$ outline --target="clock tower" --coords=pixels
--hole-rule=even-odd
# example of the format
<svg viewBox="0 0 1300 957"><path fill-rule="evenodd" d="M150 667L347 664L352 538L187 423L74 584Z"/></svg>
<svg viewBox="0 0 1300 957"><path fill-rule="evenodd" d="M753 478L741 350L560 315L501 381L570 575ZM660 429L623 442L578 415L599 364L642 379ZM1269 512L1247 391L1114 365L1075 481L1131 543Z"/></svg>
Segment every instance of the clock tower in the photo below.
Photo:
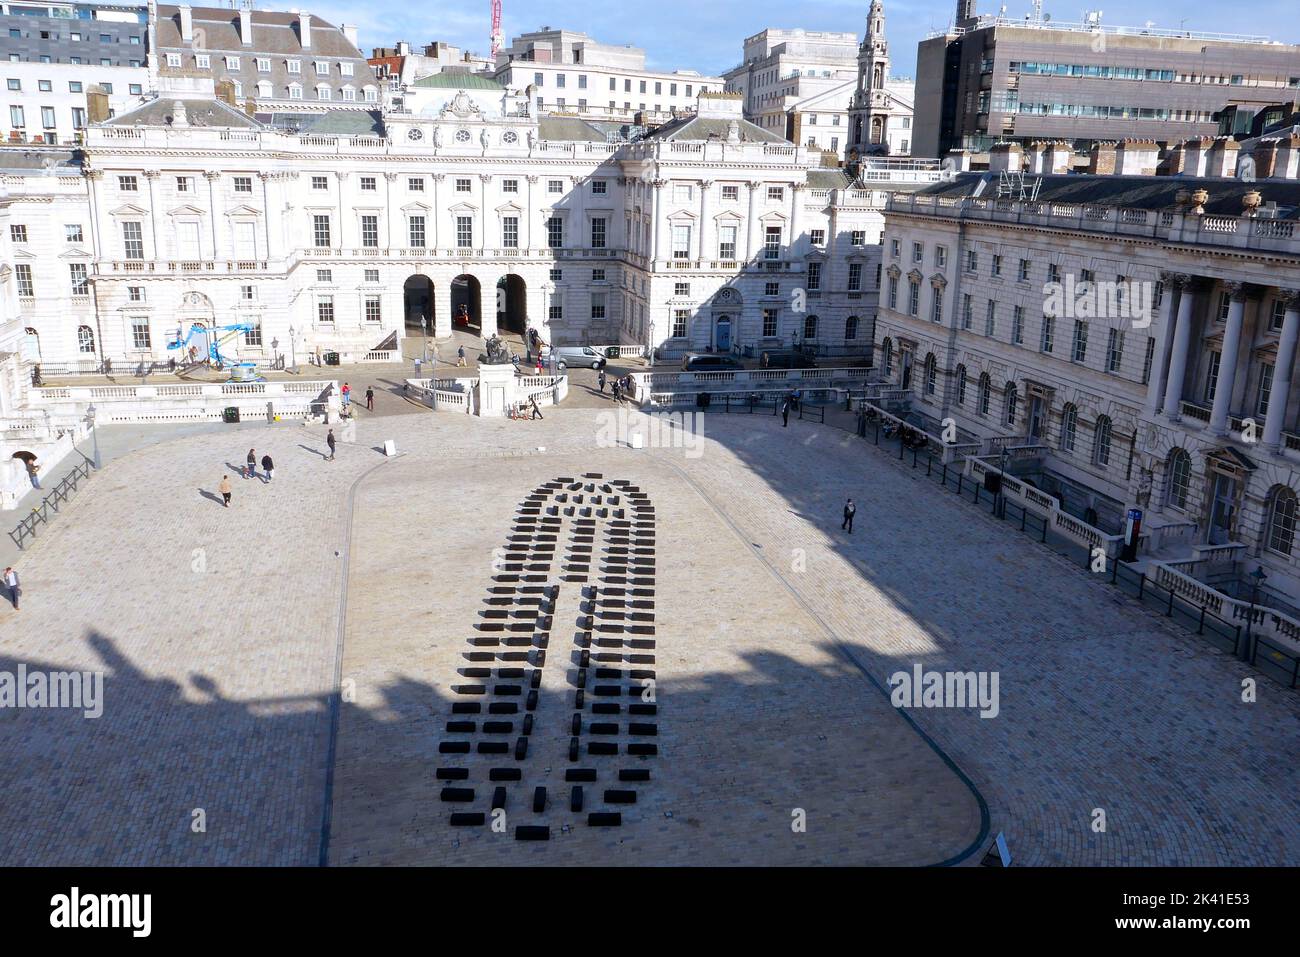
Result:
<svg viewBox="0 0 1300 957"><path fill-rule="evenodd" d="M882 0L872 0L869 11L865 36L859 48L857 86L850 103L849 116L849 138L850 158L874 152L887 152L887 126L890 109L890 98L885 88L889 77L889 63L888 43L885 34L885 19Z"/></svg>

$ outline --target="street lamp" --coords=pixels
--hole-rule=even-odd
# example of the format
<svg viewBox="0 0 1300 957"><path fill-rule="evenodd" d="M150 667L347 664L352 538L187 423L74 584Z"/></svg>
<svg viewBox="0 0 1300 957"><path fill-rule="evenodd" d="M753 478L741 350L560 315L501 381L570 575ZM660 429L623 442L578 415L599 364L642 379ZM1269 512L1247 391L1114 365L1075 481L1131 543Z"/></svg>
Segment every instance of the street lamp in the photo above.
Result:
<svg viewBox="0 0 1300 957"><path fill-rule="evenodd" d="M297 375L299 371L296 359L296 333L295 328L291 325L288 329L291 341L291 367L288 371Z"/></svg>
<svg viewBox="0 0 1300 957"><path fill-rule="evenodd" d="M94 466L97 471L101 469L101 459L97 439L97 434L96 421L97 409L93 403L87 407L86 417L87 423L91 430L94 445L93 449L94 455Z"/></svg>
<svg viewBox="0 0 1300 957"><path fill-rule="evenodd" d="M1252 582L1252 593L1246 628L1246 641L1244 649L1244 660L1250 661L1252 657L1251 647L1252 643L1252 625L1260 587L1268 577L1262 566L1258 565L1256 569L1248 575Z"/></svg>
<svg viewBox="0 0 1300 957"><path fill-rule="evenodd" d="M278 349L279 344L278 339L273 337L271 344L273 355L273 367L278 366L281 358Z"/></svg>
<svg viewBox="0 0 1300 957"><path fill-rule="evenodd" d="M426 364L429 359L428 339L427 328L427 318L421 315L420 324L423 336L423 359Z"/></svg>

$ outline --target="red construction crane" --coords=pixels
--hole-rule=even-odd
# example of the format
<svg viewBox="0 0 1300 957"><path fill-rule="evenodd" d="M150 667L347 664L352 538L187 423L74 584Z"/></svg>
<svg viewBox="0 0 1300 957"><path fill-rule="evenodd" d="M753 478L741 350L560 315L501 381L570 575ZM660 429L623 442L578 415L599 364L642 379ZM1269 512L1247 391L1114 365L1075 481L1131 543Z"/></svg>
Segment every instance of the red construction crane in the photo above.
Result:
<svg viewBox="0 0 1300 957"><path fill-rule="evenodd" d="M491 0L491 22L490 45L490 55L494 62L500 50L503 40L501 28L502 0Z"/></svg>

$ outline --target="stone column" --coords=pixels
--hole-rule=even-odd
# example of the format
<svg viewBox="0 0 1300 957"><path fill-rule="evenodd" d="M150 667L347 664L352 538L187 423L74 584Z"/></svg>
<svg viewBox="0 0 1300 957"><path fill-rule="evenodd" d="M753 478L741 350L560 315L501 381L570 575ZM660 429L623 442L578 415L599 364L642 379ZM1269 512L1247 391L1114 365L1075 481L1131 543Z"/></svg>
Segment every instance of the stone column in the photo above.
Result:
<svg viewBox="0 0 1300 957"><path fill-rule="evenodd" d="M450 283L444 282L435 282L431 280L432 300L430 308L433 335L438 339L449 338L452 334L451 293ZM405 322L405 314L402 321Z"/></svg>
<svg viewBox="0 0 1300 957"><path fill-rule="evenodd" d="M1286 416L1300 329L1300 289L1283 290L1283 297L1286 304L1285 319L1280 337L1262 443L1267 450L1276 452L1279 447Z"/></svg>
<svg viewBox="0 0 1300 957"><path fill-rule="evenodd" d="M155 183L159 175L159 170L144 170L143 174L148 187L153 258L156 263L160 259L159 252L157 209L155 190ZM204 258L201 249L198 251L200 259ZM213 254L214 259L217 254L214 247Z"/></svg>
<svg viewBox="0 0 1300 957"><path fill-rule="evenodd" d="M664 201L662 197L667 183L663 180L655 180L652 184L653 194L652 231L653 259L662 261L671 258L671 252L668 245L670 237L663 218Z"/></svg>
<svg viewBox="0 0 1300 957"><path fill-rule="evenodd" d="M1170 273L1160 273L1164 294L1159 321L1159 327L1156 331L1157 340L1148 384L1145 410L1147 415L1152 417L1160 413L1164 385L1164 378L1168 368L1168 346L1172 339L1173 325L1176 317L1175 304L1177 296L1176 277Z"/></svg>
<svg viewBox="0 0 1300 957"><path fill-rule="evenodd" d="M209 198L210 232L214 259L216 257L218 208L216 193L216 183L221 177L221 173L216 171L205 171L203 175L208 184ZM201 248L198 254L202 255Z"/></svg>
<svg viewBox="0 0 1300 957"><path fill-rule="evenodd" d="M523 245L526 250L534 249L533 238L533 220L537 213L534 203L534 187L539 180L539 175L527 175L527 205L526 212L523 218L524 222L524 228Z"/></svg>
<svg viewBox="0 0 1300 957"><path fill-rule="evenodd" d="M394 246L393 222L396 217L392 200L393 183L397 180L398 174L394 172L384 172L385 186L385 210L386 232L385 246L387 247L385 255L391 255L391 251ZM428 242L428 236L425 241Z"/></svg>
<svg viewBox="0 0 1300 957"><path fill-rule="evenodd" d="M709 200L714 181L705 179L699 182L700 194L699 216L700 220L697 231L695 260L701 260L712 258L709 252L711 248L711 236L709 228Z"/></svg>
<svg viewBox="0 0 1300 957"><path fill-rule="evenodd" d="M491 221L494 211L489 208L488 199L488 187L493 177L489 174L480 174L480 213L482 221L480 227L479 247L485 250L497 243L493 234L498 231L492 227L496 225Z"/></svg>
<svg viewBox="0 0 1300 957"><path fill-rule="evenodd" d="M1224 284L1230 296L1230 306L1224 334L1218 374L1210 421L1212 435L1221 436L1227 435L1230 410L1232 401L1241 340L1246 292L1245 283L1230 282Z"/></svg>
<svg viewBox="0 0 1300 957"><path fill-rule="evenodd" d="M1168 380L1163 406L1165 415L1173 422L1178 422L1180 415L1180 405L1190 343L1195 297L1190 276L1181 275L1176 279L1181 291L1173 338L1173 348L1171 353Z"/></svg>
<svg viewBox="0 0 1300 957"><path fill-rule="evenodd" d="M338 215L337 234L334 238L334 248L343 249L348 245L345 241L346 232L348 227L345 218L344 194L350 173L346 171L336 171L335 175L338 182ZM360 244L358 225L358 234L357 245Z"/></svg>
<svg viewBox="0 0 1300 957"><path fill-rule="evenodd" d="M802 200L802 193L805 187L800 183L794 183L789 187L792 198L792 206L789 230L789 234L786 238L786 244L791 256L796 254L796 245L799 241Z"/></svg>
<svg viewBox="0 0 1300 957"><path fill-rule="evenodd" d="M746 223L746 237L745 260L752 261L758 254L756 243L762 240L758 232L758 195L764 184L757 181L749 181L747 185L749 189L749 196L748 213Z"/></svg>
<svg viewBox="0 0 1300 957"><path fill-rule="evenodd" d="M425 240L435 252L431 254L436 257L436 251L441 245L441 240L446 237L442 222L440 187L445 178L445 173L435 173L431 175L433 196L429 234Z"/></svg>

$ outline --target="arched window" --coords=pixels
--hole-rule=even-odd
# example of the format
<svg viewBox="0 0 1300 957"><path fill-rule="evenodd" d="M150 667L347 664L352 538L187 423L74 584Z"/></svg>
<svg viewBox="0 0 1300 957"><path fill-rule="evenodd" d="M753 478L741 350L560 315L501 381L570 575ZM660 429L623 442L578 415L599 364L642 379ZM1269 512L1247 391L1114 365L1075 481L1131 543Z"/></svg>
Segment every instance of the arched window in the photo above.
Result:
<svg viewBox="0 0 1300 957"><path fill-rule="evenodd" d="M933 353L928 353L924 363L924 387L926 395L935 395L937 386L937 362Z"/></svg>
<svg viewBox="0 0 1300 957"><path fill-rule="evenodd" d="M1005 424L1009 426L1014 426L1016 421L1018 398L1018 392L1014 382L1007 382L1004 388L1004 402Z"/></svg>
<svg viewBox="0 0 1300 957"><path fill-rule="evenodd" d="M1267 542L1269 549L1290 556L1292 552L1297 522L1297 494L1287 486L1275 486L1271 494L1271 505L1269 509L1268 537Z"/></svg>
<svg viewBox="0 0 1300 957"><path fill-rule="evenodd" d="M988 415L990 407L991 393L991 382L987 372L980 375L979 384L978 409L979 415Z"/></svg>
<svg viewBox="0 0 1300 957"><path fill-rule="evenodd" d="M272 95L272 85L270 81L263 80L257 83L257 91L256 95L258 99L270 99Z"/></svg>
<svg viewBox="0 0 1300 957"><path fill-rule="evenodd" d="M80 353L91 354L95 353L95 344L93 331L89 326L83 325L78 327L77 334L78 350Z"/></svg>
<svg viewBox="0 0 1300 957"><path fill-rule="evenodd" d="M805 316L803 336L805 340L814 340L817 338L818 324L818 317L814 315Z"/></svg>
<svg viewBox="0 0 1300 957"><path fill-rule="evenodd" d="M1077 408L1072 404L1066 404L1063 409L1062 413L1060 447L1062 451L1073 452L1076 446L1077 424Z"/></svg>
<svg viewBox="0 0 1300 957"><path fill-rule="evenodd" d="M1175 448L1169 454L1166 464L1167 485L1166 490L1166 504L1182 510L1187 510L1190 486L1192 465L1190 457L1186 451L1180 448Z"/></svg>
<svg viewBox="0 0 1300 957"><path fill-rule="evenodd" d="M1093 463L1099 466L1108 466L1110 458L1112 425L1110 418L1104 415L1099 417L1095 426L1093 456Z"/></svg>
<svg viewBox="0 0 1300 957"><path fill-rule="evenodd" d="M959 365L956 370L957 380L957 393L956 400L959 405L964 405L966 399L967 379L967 373L964 365Z"/></svg>
<svg viewBox="0 0 1300 957"><path fill-rule="evenodd" d="M846 320L845 325L844 340L855 340L857 336L859 320L857 316L849 316Z"/></svg>
<svg viewBox="0 0 1300 957"><path fill-rule="evenodd" d="M885 338L882 343L882 366L884 375L888 376L892 375L893 356L892 341L890 338Z"/></svg>

